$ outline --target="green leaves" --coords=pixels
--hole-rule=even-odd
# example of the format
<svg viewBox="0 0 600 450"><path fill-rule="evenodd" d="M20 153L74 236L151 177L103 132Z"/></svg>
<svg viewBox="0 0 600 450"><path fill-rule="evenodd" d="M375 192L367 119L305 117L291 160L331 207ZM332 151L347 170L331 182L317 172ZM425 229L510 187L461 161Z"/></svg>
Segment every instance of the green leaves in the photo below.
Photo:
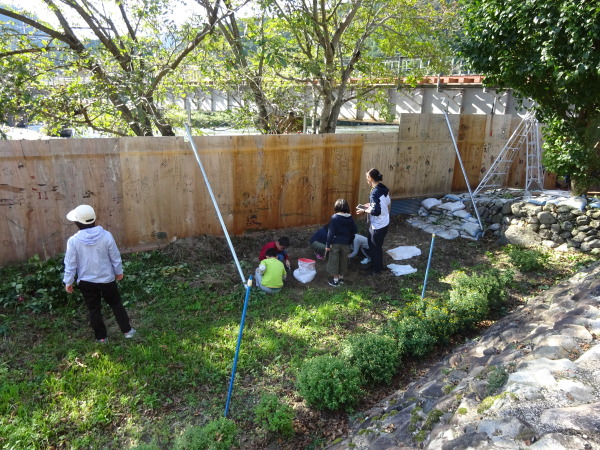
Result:
<svg viewBox="0 0 600 450"><path fill-rule="evenodd" d="M596 51L600 40L600 11L593 2L573 2L569 0L556 0L551 2L540 0L461 0L461 17L464 33L456 40L456 48L460 56L466 60L472 69L487 76L487 85L514 89L519 97L532 99L538 112L538 119L545 122L545 163L548 169L560 175L570 175L581 178L580 186L593 184L599 181L597 157L593 149L597 142L586 130L593 129L593 123L600 115L600 90L594 88L600 81L600 52Z"/></svg>
<svg viewBox="0 0 600 450"><path fill-rule="evenodd" d="M173 128L164 118L159 105L166 97L172 84L193 91L190 81L180 78L174 83L185 60L192 56L213 24L206 19L198 21L198 16L189 17L187 23L179 27L168 14L174 3L183 5L182 1L148 0L130 2L89 0L79 0L68 7L62 3L53 4L51 9L56 17L67 21L70 27L52 26L44 23L33 14L22 11L13 15L12 23L1 24L4 44L0 44L0 57L7 74L16 71L20 75L18 87L0 89L0 114L25 110L31 119L42 119L52 128L65 125L90 129L115 135L152 135L157 131L163 135L173 135ZM11 14L8 10L0 7L0 13ZM37 91L42 95L30 95Z"/></svg>

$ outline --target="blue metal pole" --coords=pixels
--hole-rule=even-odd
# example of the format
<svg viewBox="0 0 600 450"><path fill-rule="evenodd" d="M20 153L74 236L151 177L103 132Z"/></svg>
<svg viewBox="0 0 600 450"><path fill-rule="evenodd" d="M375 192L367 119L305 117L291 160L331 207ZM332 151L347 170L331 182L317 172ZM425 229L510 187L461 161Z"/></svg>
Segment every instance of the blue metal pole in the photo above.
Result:
<svg viewBox="0 0 600 450"><path fill-rule="evenodd" d="M430 250L427 265L424 281L422 293L421 298L422 300L424 298L426 287L430 265L432 257L433 248L434 246L435 234L432 234L432 238L430 246Z"/></svg>
<svg viewBox="0 0 600 450"><path fill-rule="evenodd" d="M228 415L230 402L233 389L234 382L238 358L243 332L246 314L252 283L252 276L249 276L246 289L246 294L243 309L240 325L237 343L235 353L231 375L227 398L224 415L227 418Z"/></svg>

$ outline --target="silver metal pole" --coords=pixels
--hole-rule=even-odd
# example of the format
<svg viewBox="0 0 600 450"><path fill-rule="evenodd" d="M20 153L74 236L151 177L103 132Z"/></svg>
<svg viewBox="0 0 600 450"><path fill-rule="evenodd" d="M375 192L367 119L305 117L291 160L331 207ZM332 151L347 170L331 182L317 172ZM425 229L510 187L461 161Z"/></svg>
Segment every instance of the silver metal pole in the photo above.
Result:
<svg viewBox="0 0 600 450"><path fill-rule="evenodd" d="M473 195L463 163L453 133L447 112L445 110L443 111L448 128L455 150L468 190L479 224L483 236L484 229Z"/></svg>
<svg viewBox="0 0 600 450"><path fill-rule="evenodd" d="M235 262L240 276L242 280L242 284L246 285L246 281L234 248L229 236L226 226L224 222L207 176L203 166L198 152L192 137L191 132L190 125L186 123L185 126L187 134L197 161L199 165L218 217L220 223L223 230Z"/></svg>

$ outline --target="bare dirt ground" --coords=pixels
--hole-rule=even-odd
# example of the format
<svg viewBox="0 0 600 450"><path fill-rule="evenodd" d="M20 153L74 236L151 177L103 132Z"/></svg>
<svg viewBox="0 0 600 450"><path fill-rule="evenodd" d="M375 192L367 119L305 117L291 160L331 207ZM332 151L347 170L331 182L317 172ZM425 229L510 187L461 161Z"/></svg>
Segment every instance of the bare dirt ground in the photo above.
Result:
<svg viewBox="0 0 600 450"><path fill-rule="evenodd" d="M388 255L384 254L384 264L409 264L417 269L417 273L409 276L395 276L389 271L379 276L372 277L364 276L360 262L361 254L349 262L349 271L345 278L347 288L369 288L382 297L397 298L407 290L420 296L433 236L408 224L404 215L392 216L388 233L384 243L384 250L402 246L415 246L421 250L421 255L404 261L395 261ZM295 436L284 441L260 440L247 436L240 448L296 449L319 448L315 443L325 444L345 434L348 428L348 415L343 413L319 412L302 406L301 399L297 399L299 403L296 408ZM240 280L226 241L223 237L200 236L175 242L162 250L175 259L202 270L208 264L231 264L231 270L222 271L214 276L202 277L203 285L209 284L216 291ZM492 236L476 241L460 238L453 240L435 238L427 286L432 292L445 290L442 279L453 271L488 263L485 251L499 248ZM319 226L258 231L241 236L230 237L238 258L244 268L245 276L251 275L258 264L258 254L264 244L286 234L290 239L289 253L293 269L298 267L297 258L316 259L309 243L310 238ZM387 386L371 390L363 399L356 411L366 411L379 401L425 373L427 369L451 351L452 345L443 348L438 348L428 357L417 360L403 360L403 368L393 381ZM299 292L320 286L324 289L332 290L337 289L326 284L329 277L325 269L325 261L316 261L317 274L314 280L307 284L303 284L289 276L283 289ZM365 223L357 221L360 233L366 235ZM456 344L462 344L466 336L457 337ZM511 300L513 304L519 303L519 299L513 296Z"/></svg>
<svg viewBox="0 0 600 450"><path fill-rule="evenodd" d="M396 277L389 271L380 276L372 277L363 276L362 266L359 261L363 258L361 254L349 261L348 270L345 280L347 287L366 286L377 287L377 292L384 294L397 294L399 288L422 286L432 239L431 235L406 223L406 215L392 216L388 233L384 243L384 250L390 249L400 246L415 246L421 250L421 255L407 260L395 261L388 254L384 254L384 265L393 264L409 264L418 270L416 275L408 277ZM315 255L309 244L309 239L319 226L259 231L231 237L238 259L244 266L253 268L244 275L250 275L258 264L258 255L263 245L284 235L290 237L290 245L288 251L292 265L292 270L298 267L297 259L302 258L315 259ZM467 268L486 262L485 251L497 247L494 238L490 237L476 241L460 238L453 240L446 240L439 237L435 239L430 266L430 279L432 273L443 276L462 267ZM178 241L162 250L175 259L200 268L210 262L214 264L234 264L226 239L220 237L201 236ZM299 290L320 286L333 290L326 282L330 276L325 270L326 262L316 260L317 275L314 280L305 285L288 276L284 289ZM215 286L226 281L240 279L236 269L214 280ZM367 235L364 222L358 222L360 234ZM212 280L202 280L208 283Z"/></svg>

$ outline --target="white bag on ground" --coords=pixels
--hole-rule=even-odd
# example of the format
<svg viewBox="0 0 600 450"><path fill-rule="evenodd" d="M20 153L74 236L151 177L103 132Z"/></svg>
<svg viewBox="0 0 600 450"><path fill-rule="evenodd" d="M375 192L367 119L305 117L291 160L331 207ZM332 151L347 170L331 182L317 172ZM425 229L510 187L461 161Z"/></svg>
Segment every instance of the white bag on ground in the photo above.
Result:
<svg viewBox="0 0 600 450"><path fill-rule="evenodd" d="M421 250L414 246L401 246L385 251L395 260L409 259L415 256L421 255Z"/></svg>
<svg viewBox="0 0 600 450"><path fill-rule="evenodd" d="M315 261L311 259L303 258L298 258L298 268L293 271L293 274L296 279L302 283L307 283L313 280L316 275Z"/></svg>
<svg viewBox="0 0 600 450"><path fill-rule="evenodd" d="M407 265L390 264L386 266L393 272L395 276L400 276L409 274L417 272L417 269L412 267L413 266Z"/></svg>

